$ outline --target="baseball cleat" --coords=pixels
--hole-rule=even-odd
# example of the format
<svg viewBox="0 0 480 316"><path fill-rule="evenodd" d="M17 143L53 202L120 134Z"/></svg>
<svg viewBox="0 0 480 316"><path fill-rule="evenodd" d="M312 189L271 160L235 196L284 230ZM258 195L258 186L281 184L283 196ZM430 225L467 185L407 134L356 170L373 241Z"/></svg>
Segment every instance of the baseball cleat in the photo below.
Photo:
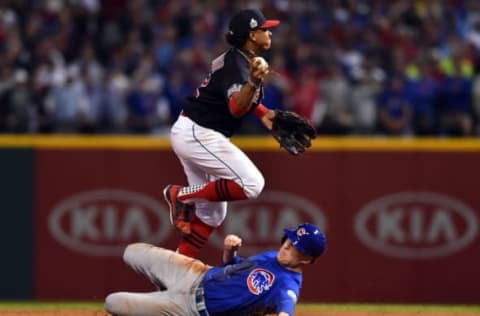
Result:
<svg viewBox="0 0 480 316"><path fill-rule="evenodd" d="M194 214L194 205L187 204L180 201L177 197L182 186L178 185L167 185L163 191L164 197L169 206L170 220L173 225L184 234L191 234L191 222L193 218Z"/></svg>

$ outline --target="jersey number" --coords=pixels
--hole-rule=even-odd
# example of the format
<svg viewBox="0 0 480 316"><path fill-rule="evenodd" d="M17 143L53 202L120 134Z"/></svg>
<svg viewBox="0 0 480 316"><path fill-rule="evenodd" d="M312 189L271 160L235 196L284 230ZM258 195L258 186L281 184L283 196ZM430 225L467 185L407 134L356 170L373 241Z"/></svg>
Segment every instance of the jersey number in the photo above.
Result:
<svg viewBox="0 0 480 316"><path fill-rule="evenodd" d="M225 53L224 53L222 54L212 61L211 66L211 71L196 90L195 93L195 97L198 97L200 93L199 94L199 89L207 86L208 85L211 78L211 75L216 71L224 67L224 61Z"/></svg>

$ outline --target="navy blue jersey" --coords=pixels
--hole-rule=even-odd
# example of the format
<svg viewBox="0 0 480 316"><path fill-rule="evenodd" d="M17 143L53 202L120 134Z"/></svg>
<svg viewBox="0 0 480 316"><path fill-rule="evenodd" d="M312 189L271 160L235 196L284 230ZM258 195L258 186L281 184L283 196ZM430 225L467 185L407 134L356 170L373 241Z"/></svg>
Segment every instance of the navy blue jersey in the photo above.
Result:
<svg viewBox="0 0 480 316"><path fill-rule="evenodd" d="M268 311L272 313L285 312L292 316L299 295L302 281L302 274L285 268L277 262L277 251L270 251L253 256L246 259L235 257L232 264L211 268L206 274L202 282L207 310L211 316L226 315L250 315L259 311Z"/></svg>
<svg viewBox="0 0 480 316"><path fill-rule="evenodd" d="M263 87L257 90L258 92L254 97L250 111L240 117L233 117L230 112L229 107L229 100L232 94L240 91L243 85L247 82L250 75L249 61L246 55L236 48L233 48L214 59L211 66L211 70L207 77L196 91L195 95L186 98L183 103L183 110L186 115L198 124L204 127L213 129L223 134L228 137L232 136L239 127L244 116L251 112L261 101L263 97Z"/></svg>

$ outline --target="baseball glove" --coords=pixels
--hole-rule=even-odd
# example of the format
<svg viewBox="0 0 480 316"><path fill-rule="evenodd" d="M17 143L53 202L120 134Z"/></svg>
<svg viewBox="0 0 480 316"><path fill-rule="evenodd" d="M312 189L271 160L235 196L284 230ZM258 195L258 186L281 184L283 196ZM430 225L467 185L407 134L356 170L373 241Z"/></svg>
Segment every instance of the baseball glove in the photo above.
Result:
<svg viewBox="0 0 480 316"><path fill-rule="evenodd" d="M317 134L315 129L307 119L291 111L275 110L276 115L273 119L273 124L271 132L273 136L284 149L294 155L305 152L306 148L311 147L311 140L315 138Z"/></svg>

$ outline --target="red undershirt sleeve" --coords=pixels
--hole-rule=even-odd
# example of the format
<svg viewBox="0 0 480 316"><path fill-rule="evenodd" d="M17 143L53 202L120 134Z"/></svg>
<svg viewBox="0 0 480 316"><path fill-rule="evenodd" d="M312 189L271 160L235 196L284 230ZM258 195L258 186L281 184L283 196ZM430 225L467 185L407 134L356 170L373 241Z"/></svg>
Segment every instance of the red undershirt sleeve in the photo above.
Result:
<svg viewBox="0 0 480 316"><path fill-rule="evenodd" d="M254 110L254 114L259 118L261 118L266 115L269 110L269 109L262 104L260 103Z"/></svg>

